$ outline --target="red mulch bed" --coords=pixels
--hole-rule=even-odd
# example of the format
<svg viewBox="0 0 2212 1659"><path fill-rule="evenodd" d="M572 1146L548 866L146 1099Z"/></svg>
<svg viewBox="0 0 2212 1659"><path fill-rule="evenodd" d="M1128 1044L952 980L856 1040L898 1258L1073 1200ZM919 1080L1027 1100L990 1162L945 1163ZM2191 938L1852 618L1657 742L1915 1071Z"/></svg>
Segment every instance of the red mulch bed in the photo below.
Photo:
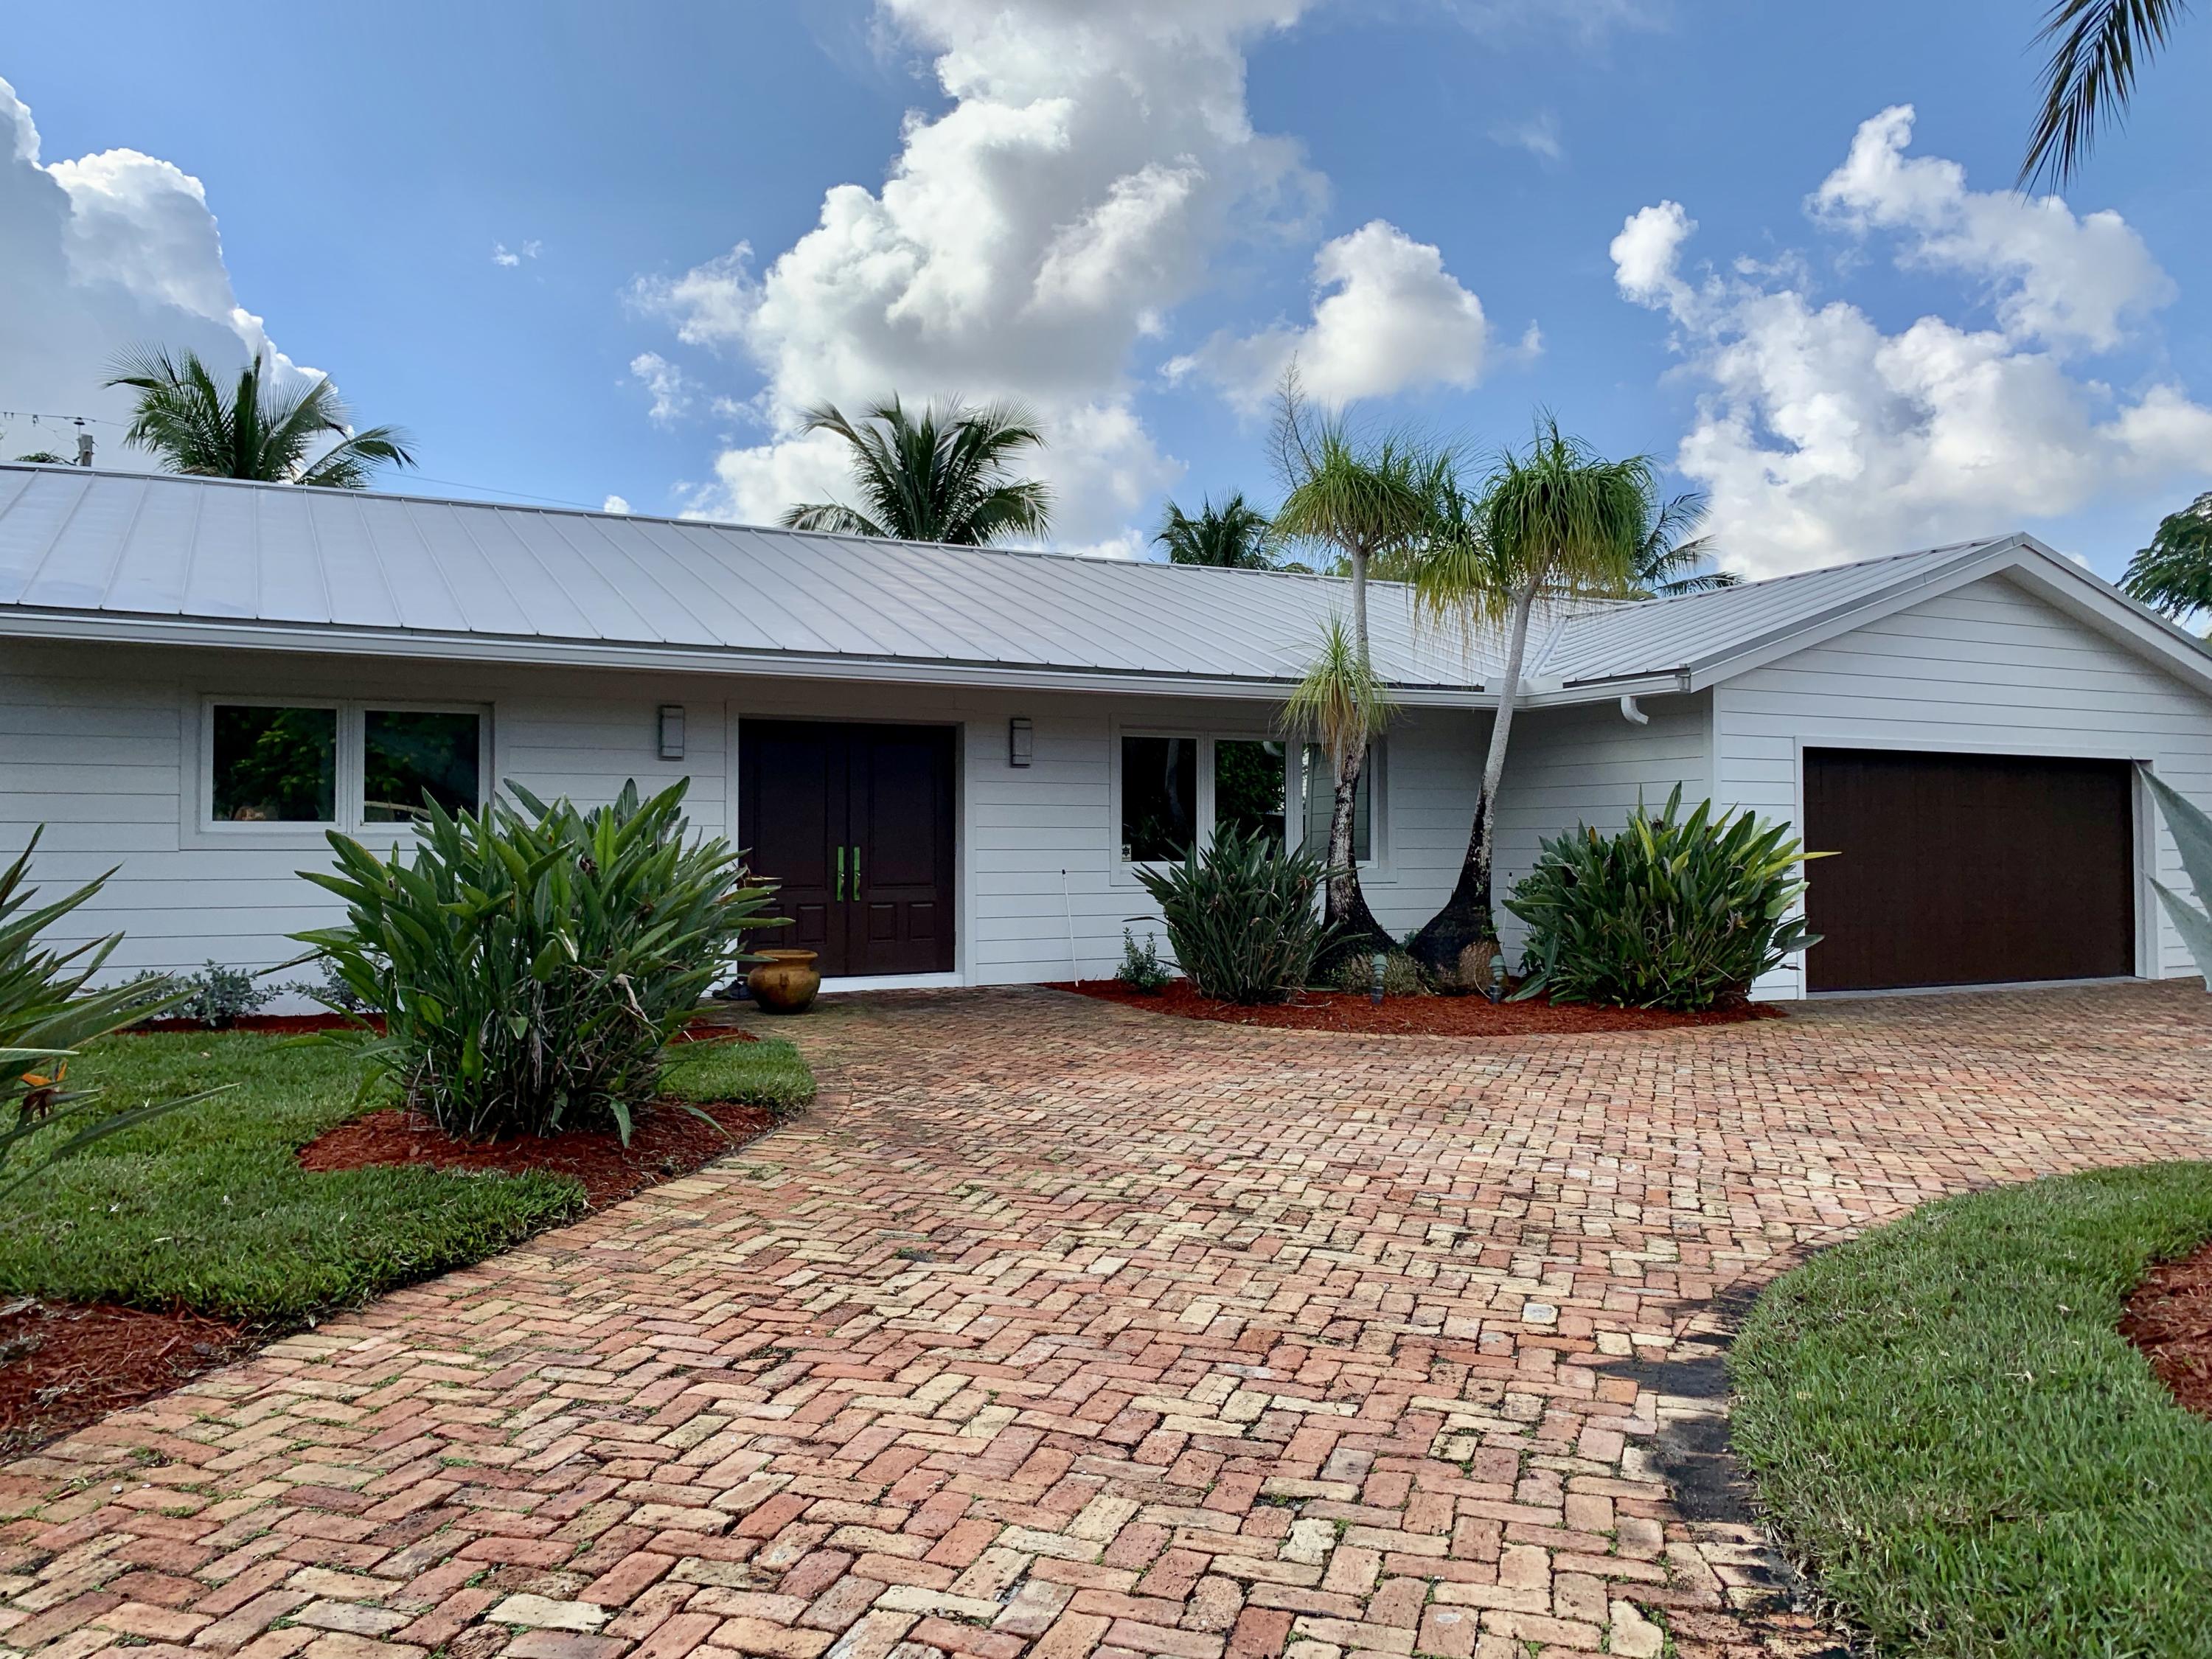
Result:
<svg viewBox="0 0 2212 1659"><path fill-rule="evenodd" d="M332 1127L300 1151L301 1168L312 1172L388 1165L419 1165L454 1171L521 1173L535 1170L572 1176L583 1184L590 1206L598 1209L664 1181L690 1173L772 1127L775 1115L763 1107L731 1103L702 1105L712 1124L677 1106L662 1104L641 1116L626 1148L611 1131L574 1130L549 1137L477 1143L456 1139L405 1109L386 1109Z"/></svg>
<svg viewBox="0 0 2212 1659"><path fill-rule="evenodd" d="M2212 1419L2212 1243L2186 1258L2155 1266L2131 1295L2119 1327L2120 1334L2145 1352L2154 1371L2185 1409Z"/></svg>
<svg viewBox="0 0 2212 1659"><path fill-rule="evenodd" d="M1721 1024L1786 1016L1776 1005L1749 1003L1694 1013L1554 1004L1541 1000L1492 1004L1482 997L1416 996L1388 998L1378 1006L1365 994L1309 990L1290 1003L1246 1007L1200 996L1186 981L1176 980L1158 994L1145 995L1115 981L1062 982L1052 988L1154 1012L1188 1018L1274 1028L1382 1034L1489 1037L1631 1031Z"/></svg>
<svg viewBox="0 0 2212 1659"><path fill-rule="evenodd" d="M185 1312L155 1313L118 1307L53 1305L27 1298L0 1309L0 1455L10 1455L82 1427L112 1411L137 1403L249 1352L261 1339L241 1326Z"/></svg>
<svg viewBox="0 0 2212 1659"><path fill-rule="evenodd" d="M142 1402L252 1352L272 1333L185 1312L155 1313L109 1305L55 1305L27 1299L0 1309L0 1456L13 1455L82 1427L111 1412ZM627 1149L612 1133L576 1131L550 1138L483 1144L458 1142L401 1109L382 1110L333 1128L301 1150L301 1167L314 1172L387 1164L422 1164L456 1170L550 1171L578 1178L594 1209L702 1167L772 1127L773 1113L758 1106L720 1103L702 1106L713 1125L676 1106L660 1105L641 1120ZM749 1032L702 1027L684 1035L688 1041L757 1041ZM266 1021L239 1029L273 1029Z"/></svg>

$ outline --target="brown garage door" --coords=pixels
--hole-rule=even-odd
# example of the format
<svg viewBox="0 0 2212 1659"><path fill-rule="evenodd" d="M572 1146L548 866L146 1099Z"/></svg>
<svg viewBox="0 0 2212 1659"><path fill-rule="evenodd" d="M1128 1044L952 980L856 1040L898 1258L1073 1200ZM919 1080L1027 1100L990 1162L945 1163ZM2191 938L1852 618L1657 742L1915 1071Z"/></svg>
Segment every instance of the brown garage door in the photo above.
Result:
<svg viewBox="0 0 2212 1659"><path fill-rule="evenodd" d="M1808 866L1808 921L1824 939L1807 957L1809 990L1862 989L2128 975L2135 971L2132 783L2125 762L1811 749L1805 752L1807 848L1838 854Z"/></svg>

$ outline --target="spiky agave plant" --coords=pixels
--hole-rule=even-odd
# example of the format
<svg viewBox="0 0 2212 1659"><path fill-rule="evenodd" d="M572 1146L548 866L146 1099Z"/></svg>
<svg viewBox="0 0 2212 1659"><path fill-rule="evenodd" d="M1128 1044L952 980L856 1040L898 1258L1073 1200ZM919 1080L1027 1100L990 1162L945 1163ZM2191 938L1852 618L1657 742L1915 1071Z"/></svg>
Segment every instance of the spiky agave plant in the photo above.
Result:
<svg viewBox="0 0 2212 1659"><path fill-rule="evenodd" d="M55 1162L74 1156L108 1136L207 1097L206 1092L110 1109L102 1091L70 1075L85 1044L173 1006L179 994L171 981L157 976L104 989L91 988L123 937L117 933L67 946L46 943L47 931L100 894L106 875L43 905L27 878L40 833L34 831L24 852L0 872L0 1198Z"/></svg>

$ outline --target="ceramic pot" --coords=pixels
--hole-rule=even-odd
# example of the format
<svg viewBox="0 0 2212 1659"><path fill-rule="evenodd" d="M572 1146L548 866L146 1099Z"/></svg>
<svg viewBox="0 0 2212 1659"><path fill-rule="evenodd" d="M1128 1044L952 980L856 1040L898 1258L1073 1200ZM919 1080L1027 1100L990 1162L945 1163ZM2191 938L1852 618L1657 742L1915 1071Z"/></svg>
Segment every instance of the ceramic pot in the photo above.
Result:
<svg viewBox="0 0 2212 1659"><path fill-rule="evenodd" d="M757 953L764 959L749 971L745 981L757 1006L770 1013L792 1014L802 1013L812 1005L823 981L814 966L818 953L803 949L766 949Z"/></svg>

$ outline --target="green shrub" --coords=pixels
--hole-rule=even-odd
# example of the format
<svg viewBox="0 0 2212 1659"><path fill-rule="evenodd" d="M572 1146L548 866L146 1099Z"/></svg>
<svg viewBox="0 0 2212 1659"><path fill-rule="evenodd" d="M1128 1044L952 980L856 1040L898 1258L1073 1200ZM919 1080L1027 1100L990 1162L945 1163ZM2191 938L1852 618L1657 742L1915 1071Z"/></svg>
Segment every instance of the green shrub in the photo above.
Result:
<svg viewBox="0 0 2212 1659"><path fill-rule="evenodd" d="M1170 969L1159 955L1156 940L1151 934L1140 948L1130 930L1125 927L1123 958L1114 976L1120 982L1146 995L1157 994L1164 989L1172 978Z"/></svg>
<svg viewBox="0 0 2212 1659"><path fill-rule="evenodd" d="M584 813L565 800L549 805L509 784L519 809L497 801L475 814L449 815L433 804L411 860L380 860L352 839L332 832L336 872L302 872L345 901L347 924L294 936L325 954L354 994L386 1014L386 1034L362 1046L410 1103L448 1133L475 1139L611 1123L627 1140L634 1112L654 1095L662 1048L709 987L727 972L747 930L777 924L765 911L769 889L748 885L737 853L720 839L690 844L681 783L641 804L633 784L611 805Z"/></svg>
<svg viewBox="0 0 2212 1659"><path fill-rule="evenodd" d="M1403 997L1424 994L1427 989L1416 961L1403 951L1393 951L1385 957L1383 992L1386 997ZM1364 954L1348 957L1338 965L1329 982L1332 989L1369 995L1373 990L1373 956Z"/></svg>
<svg viewBox="0 0 2212 1659"><path fill-rule="evenodd" d="M1747 812L1716 815L1709 800L1681 818L1679 786L1656 817L1640 803L1626 830L1607 837L1585 826L1544 843L1536 866L1514 890L1506 907L1530 927L1519 999L1548 992L1553 1000L1692 1010L1743 997L1757 976L1819 939L1787 912L1805 888L1795 872L1806 856L1784 824L1762 823Z"/></svg>
<svg viewBox="0 0 2212 1659"><path fill-rule="evenodd" d="M1318 914L1317 899L1325 873L1323 862L1304 850L1286 852L1262 829L1246 835L1224 827L1204 853L1194 850L1181 863L1161 870L1139 870L1138 878L1161 908L1174 955L1197 990L1206 996L1242 1004L1276 1002L1306 984L1329 934Z"/></svg>

